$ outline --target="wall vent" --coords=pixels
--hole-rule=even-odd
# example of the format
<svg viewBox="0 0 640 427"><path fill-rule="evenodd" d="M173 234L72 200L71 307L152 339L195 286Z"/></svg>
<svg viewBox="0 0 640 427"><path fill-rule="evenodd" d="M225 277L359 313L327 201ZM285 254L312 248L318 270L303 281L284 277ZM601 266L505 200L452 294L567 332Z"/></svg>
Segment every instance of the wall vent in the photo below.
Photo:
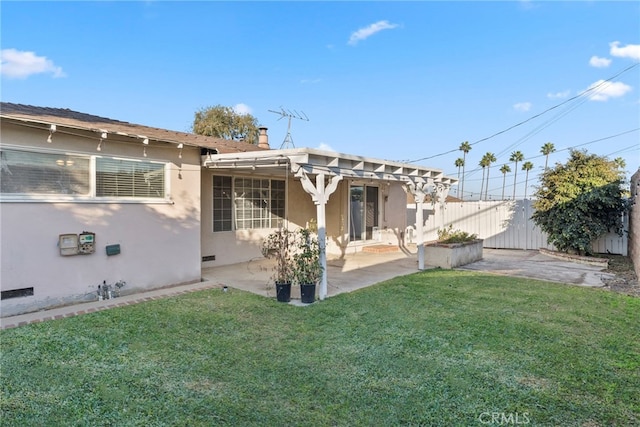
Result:
<svg viewBox="0 0 640 427"><path fill-rule="evenodd" d="M29 296L33 296L34 294L34 290L33 286L28 288L15 289L11 290L1 291L0 299L2 300L21 297Z"/></svg>
<svg viewBox="0 0 640 427"><path fill-rule="evenodd" d="M203 256L202 258L202 262L213 261L215 261L216 257L215 255L211 255L207 256Z"/></svg>

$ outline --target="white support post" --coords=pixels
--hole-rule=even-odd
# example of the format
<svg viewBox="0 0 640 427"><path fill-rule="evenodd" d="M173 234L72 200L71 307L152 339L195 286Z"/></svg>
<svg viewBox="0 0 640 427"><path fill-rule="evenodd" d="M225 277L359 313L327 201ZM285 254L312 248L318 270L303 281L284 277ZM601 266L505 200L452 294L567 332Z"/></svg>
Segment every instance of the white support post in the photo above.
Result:
<svg viewBox="0 0 640 427"><path fill-rule="evenodd" d="M304 169L300 168L296 174L301 180L302 187L307 193L311 195L313 201L316 205L317 212L318 240L320 252L320 261L323 271L319 291L319 299L324 300L327 295L327 286L328 288L327 275L326 242L326 211L325 207L330 195L336 190L339 182L342 178L341 176L332 176L327 186L325 186L325 174L321 173L316 175L316 181L314 186Z"/></svg>
<svg viewBox="0 0 640 427"><path fill-rule="evenodd" d="M428 188L433 187L433 183L429 182L408 182L406 185L407 191L412 194L416 202L416 220L417 238L416 245L417 243L418 269L420 270L424 270L425 263L424 234L424 229L423 206L426 195L429 194Z"/></svg>

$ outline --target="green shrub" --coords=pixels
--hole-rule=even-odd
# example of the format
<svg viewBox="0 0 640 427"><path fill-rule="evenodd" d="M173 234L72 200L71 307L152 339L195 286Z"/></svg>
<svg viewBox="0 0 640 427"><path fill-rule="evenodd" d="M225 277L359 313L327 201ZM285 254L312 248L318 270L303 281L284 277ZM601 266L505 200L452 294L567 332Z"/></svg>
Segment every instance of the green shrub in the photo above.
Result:
<svg viewBox="0 0 640 427"><path fill-rule="evenodd" d="M437 230L438 238L438 242L447 244L452 243L463 243L472 242L477 240L477 234L471 234L467 232L462 231L458 229L454 230L452 228L452 223L446 228Z"/></svg>

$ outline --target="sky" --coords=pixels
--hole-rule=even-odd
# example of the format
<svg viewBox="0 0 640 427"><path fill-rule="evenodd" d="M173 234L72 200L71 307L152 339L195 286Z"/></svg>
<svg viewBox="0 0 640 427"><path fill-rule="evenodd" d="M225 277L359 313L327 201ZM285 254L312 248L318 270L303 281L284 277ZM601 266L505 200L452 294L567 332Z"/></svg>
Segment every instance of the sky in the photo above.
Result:
<svg viewBox="0 0 640 427"><path fill-rule="evenodd" d="M551 141L557 150L549 156L549 165L567 162L570 148L585 149L589 153L625 160L628 177L640 167L640 1L528 1L296 2L138 1L134 2L4 1L0 4L1 101L46 107L63 108L143 125L189 132L196 110L218 105L233 107L238 113L250 113L268 130L272 149L283 146L290 120L291 139L295 148L309 147L436 168L457 179L456 159L463 157L459 144L468 140L472 148L466 156L464 179L465 199L478 199L483 175L478 164L485 153L492 152L497 160L489 169L488 198L513 197L531 196L546 161L539 149ZM534 166L527 179L524 171L508 159L513 151L520 151ZM513 171L504 175L498 170L506 163Z"/></svg>

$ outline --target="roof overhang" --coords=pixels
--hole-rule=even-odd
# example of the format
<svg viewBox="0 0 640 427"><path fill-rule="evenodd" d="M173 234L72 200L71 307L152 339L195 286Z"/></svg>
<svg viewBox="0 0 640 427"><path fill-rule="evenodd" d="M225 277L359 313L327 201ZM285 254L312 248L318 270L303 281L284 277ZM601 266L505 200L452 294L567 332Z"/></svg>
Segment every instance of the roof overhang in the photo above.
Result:
<svg viewBox="0 0 640 427"><path fill-rule="evenodd" d="M443 184L449 186L457 183L457 179L444 175L442 170L404 163L306 148L271 150L259 152L251 152L202 155L202 166L210 169L228 173L237 173L241 171L258 171L262 174L276 176L284 176L288 174L298 176L302 174L311 175L339 176L345 178L413 183Z"/></svg>

